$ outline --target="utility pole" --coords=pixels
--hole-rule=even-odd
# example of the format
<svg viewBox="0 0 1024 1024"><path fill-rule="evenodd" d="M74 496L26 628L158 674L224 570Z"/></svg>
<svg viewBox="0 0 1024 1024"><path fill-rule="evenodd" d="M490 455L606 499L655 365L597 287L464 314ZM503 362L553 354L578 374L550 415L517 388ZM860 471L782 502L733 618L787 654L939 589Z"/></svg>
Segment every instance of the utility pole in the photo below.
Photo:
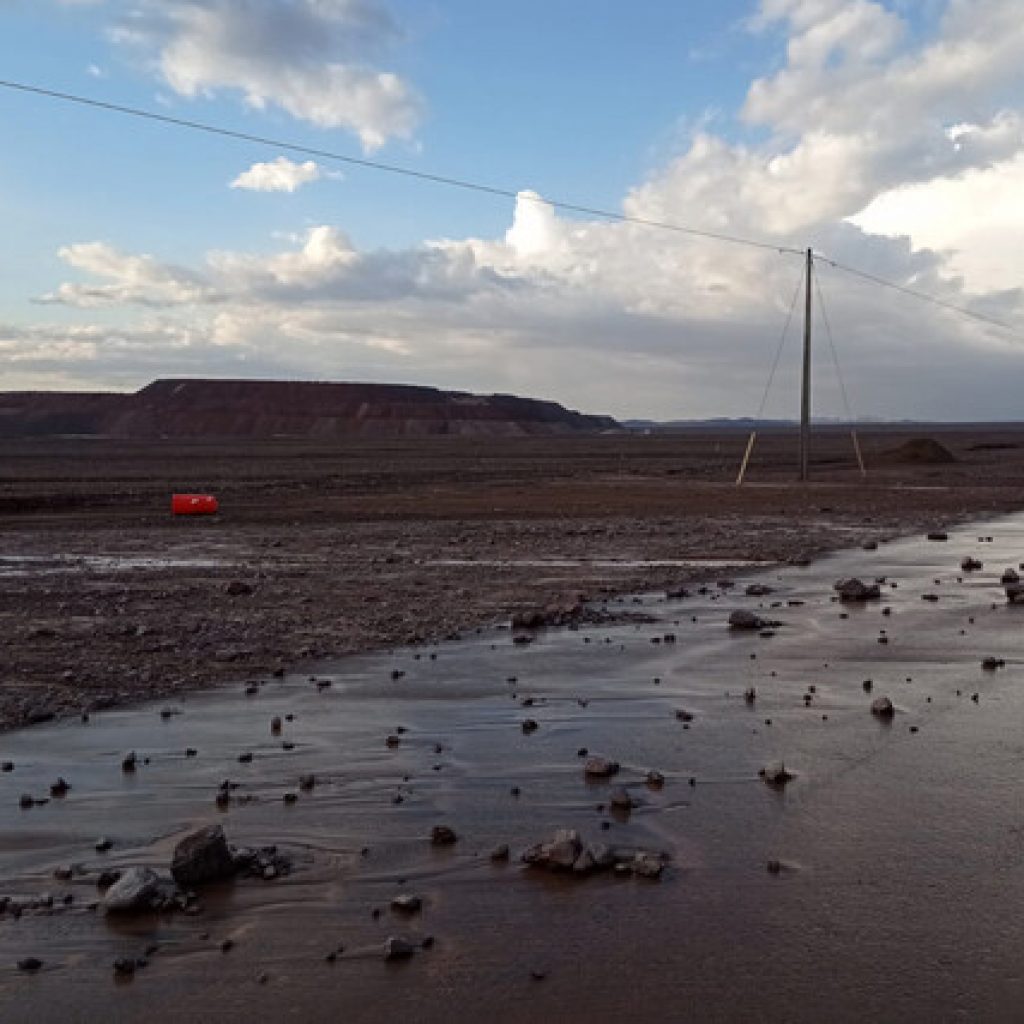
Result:
<svg viewBox="0 0 1024 1024"><path fill-rule="evenodd" d="M805 279L806 283L803 360L801 399L800 443L799 448L799 480L805 483L809 477L810 420L811 385L811 354L813 250L808 248L806 254L806 262Z"/></svg>

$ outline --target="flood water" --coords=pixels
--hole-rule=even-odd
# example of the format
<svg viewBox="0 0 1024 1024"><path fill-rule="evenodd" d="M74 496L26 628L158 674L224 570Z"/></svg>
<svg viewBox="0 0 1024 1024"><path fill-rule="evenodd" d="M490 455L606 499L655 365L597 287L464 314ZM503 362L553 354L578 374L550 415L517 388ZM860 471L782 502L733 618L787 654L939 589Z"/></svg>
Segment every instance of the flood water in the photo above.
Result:
<svg viewBox="0 0 1024 1024"><path fill-rule="evenodd" d="M1005 605L998 576L1024 559L1024 515L953 531L947 543L907 540L738 578L736 587L669 601L660 594L609 603L609 610L654 615L658 621L546 631L524 647L499 629L435 647L356 657L318 669L319 688L307 674L266 681L249 697L242 684L176 700L167 719L156 704L0 735L0 759L15 763L0 779L0 896L75 895L70 909L0 916L0 1020L6 1021L662 1021L1017 1020L1024 1012L1024 608ZM88 909L100 869L146 863L165 872L176 840L193 828L217 820L236 844L276 844L295 860L287 879L239 881L202 895L203 913L110 920ZM518 864L517 853L561 827L578 828L585 838L665 850L673 860L660 879L554 877ZM626 818L602 811L610 785L584 781L580 747L622 762L618 778L642 804ZM832 600L835 579L888 577L881 601L851 608ZM771 638L728 630L727 615L742 606L783 622ZM406 963L384 963L379 950L388 934L437 940ZM783 791L764 785L757 769L777 758L798 774ZM128 983L114 980L112 961L160 947ZM22 811L20 794L46 795L58 775L73 786L66 797ZM399 891L423 896L423 913L400 919L388 906ZM442 850L428 843L433 824L453 826L460 841ZM214 793L225 778L241 784L228 811L216 810ZM898 709L891 723L871 716L870 701L888 694ZM309 771L319 783L290 806L281 799ZM742 587L753 579L777 588L769 597L746 597ZM73 863L87 870L68 883L54 880L53 869ZM29 955L46 962L36 975L19 974L14 963ZM499 842L512 845L512 862L493 865L488 854ZM149 761L127 776L120 760L132 748ZM959 563L967 553L984 561L983 570L964 575ZM657 792L642 782L649 768L667 776ZM281 736L271 736L270 719L290 714ZM987 655L1006 659L1005 668L982 670ZM408 730L394 749L384 742L400 725ZM114 842L108 854L93 849L101 835ZM529 716L540 724L529 736L520 727ZM676 710L695 715L686 728Z"/></svg>

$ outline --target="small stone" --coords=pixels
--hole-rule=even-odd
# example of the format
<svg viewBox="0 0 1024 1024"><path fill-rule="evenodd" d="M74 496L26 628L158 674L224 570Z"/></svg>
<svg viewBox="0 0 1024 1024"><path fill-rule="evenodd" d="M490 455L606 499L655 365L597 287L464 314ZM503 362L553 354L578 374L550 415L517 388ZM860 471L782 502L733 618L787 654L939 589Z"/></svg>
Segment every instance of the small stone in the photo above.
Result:
<svg viewBox="0 0 1024 1024"><path fill-rule="evenodd" d="M411 914L418 912L422 909L422 901L421 897L411 894L401 894L394 897L391 901L391 908L396 911L404 913Z"/></svg>
<svg viewBox="0 0 1024 1024"><path fill-rule="evenodd" d="M43 961L35 957L30 956L17 961L17 967L20 972L33 973L39 971L43 965Z"/></svg>
<svg viewBox="0 0 1024 1024"><path fill-rule="evenodd" d="M117 880L106 890L100 905L105 913L128 913L149 909L158 891L159 878L151 869L143 867L132 867L125 870Z"/></svg>
<svg viewBox="0 0 1024 1024"><path fill-rule="evenodd" d="M653 789L659 789L665 784L665 778L663 774L656 770L649 770L645 778L646 784Z"/></svg>
<svg viewBox="0 0 1024 1024"><path fill-rule="evenodd" d="M539 726L536 720L532 719L526 719L521 724L521 729L524 734L529 734L537 730Z"/></svg>
<svg viewBox="0 0 1024 1024"><path fill-rule="evenodd" d="M113 846L113 841L106 837L102 837L95 842L95 850L98 852L108 852Z"/></svg>
<svg viewBox="0 0 1024 1024"><path fill-rule="evenodd" d="M796 776L787 770L783 762L778 762L773 762L761 769L759 773L767 785L779 787L783 787Z"/></svg>
<svg viewBox="0 0 1024 1024"><path fill-rule="evenodd" d="M416 951L416 946L404 938L392 936L387 938L384 944L383 954L385 961L391 961L407 959L413 956Z"/></svg>
<svg viewBox="0 0 1024 1024"><path fill-rule="evenodd" d="M491 851L490 856L490 860L494 862L505 862L509 860L510 856L510 848L508 844L500 844Z"/></svg>
<svg viewBox="0 0 1024 1024"><path fill-rule="evenodd" d="M875 699L871 705L871 713L877 717L885 719L894 717L895 709L890 699L886 695Z"/></svg>
<svg viewBox="0 0 1024 1024"><path fill-rule="evenodd" d="M601 778L607 778L617 774L620 768L619 763L602 757L593 756L586 759L584 767L584 773L586 777Z"/></svg>
<svg viewBox="0 0 1024 1024"><path fill-rule="evenodd" d="M136 967L136 963L133 958L121 957L115 960L113 964L113 970L115 975L121 977L130 977L134 975Z"/></svg>
<svg viewBox="0 0 1024 1024"><path fill-rule="evenodd" d="M121 768L123 772L128 773L135 772L137 765L137 756L135 751L130 751L122 760Z"/></svg>
<svg viewBox="0 0 1024 1024"><path fill-rule="evenodd" d="M437 825L432 828L430 837L432 845L437 846L444 846L451 845L457 842L458 837L454 830L448 826L444 825Z"/></svg>
<svg viewBox="0 0 1024 1024"><path fill-rule="evenodd" d="M307 791L313 790L316 784L316 778L314 774L304 774L299 777L299 786L300 790Z"/></svg>

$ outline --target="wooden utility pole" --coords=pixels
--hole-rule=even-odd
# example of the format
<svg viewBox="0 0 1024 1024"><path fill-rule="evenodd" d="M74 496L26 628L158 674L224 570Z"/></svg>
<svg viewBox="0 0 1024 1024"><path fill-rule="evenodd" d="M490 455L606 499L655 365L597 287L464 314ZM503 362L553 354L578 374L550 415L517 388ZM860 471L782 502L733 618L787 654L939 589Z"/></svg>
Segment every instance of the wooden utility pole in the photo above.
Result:
<svg viewBox="0 0 1024 1024"><path fill-rule="evenodd" d="M799 460L799 479L804 483L809 477L811 377L812 295L813 250L808 248L806 254L806 264L805 277L806 283L803 360L802 379Z"/></svg>

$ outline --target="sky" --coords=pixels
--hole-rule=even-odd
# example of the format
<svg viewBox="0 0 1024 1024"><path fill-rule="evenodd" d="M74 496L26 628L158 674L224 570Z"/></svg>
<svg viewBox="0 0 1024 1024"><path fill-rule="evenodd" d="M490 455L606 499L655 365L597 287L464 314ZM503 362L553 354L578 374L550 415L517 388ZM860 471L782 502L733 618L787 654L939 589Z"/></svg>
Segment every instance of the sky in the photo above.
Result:
<svg viewBox="0 0 1024 1024"><path fill-rule="evenodd" d="M263 144L224 138L0 88L0 389L132 390L158 377L197 376L382 381L536 396L590 412L658 419L797 414L800 308L783 334L802 276L801 249L815 249L814 408L817 415L960 420L1024 419L1024 24L1017 0L544 0L0 0L0 78L358 158L486 184L510 195L459 190ZM751 247L563 210L554 201L761 242ZM996 326L847 274L837 262L1005 324ZM764 395L780 337L784 339L778 372Z"/></svg>

